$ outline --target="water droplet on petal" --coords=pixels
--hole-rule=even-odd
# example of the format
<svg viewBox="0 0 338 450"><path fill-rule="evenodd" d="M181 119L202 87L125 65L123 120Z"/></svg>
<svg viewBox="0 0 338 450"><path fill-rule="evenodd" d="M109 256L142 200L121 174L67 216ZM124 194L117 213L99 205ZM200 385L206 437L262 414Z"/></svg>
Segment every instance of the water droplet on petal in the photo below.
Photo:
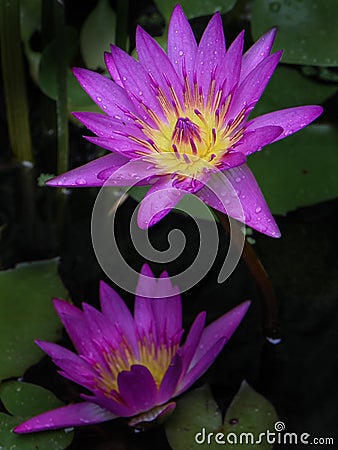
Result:
<svg viewBox="0 0 338 450"><path fill-rule="evenodd" d="M262 208L261 207L257 207L255 210L255 211L257 214L261 212L262 210Z"/></svg>
<svg viewBox="0 0 338 450"><path fill-rule="evenodd" d="M83 178L79 178L75 180L75 184L81 186L79 185L85 186L83 185L87 185L87 181Z"/></svg>
<svg viewBox="0 0 338 450"><path fill-rule="evenodd" d="M178 52L179 56L183 56L184 52L181 50Z"/></svg>
<svg viewBox="0 0 338 450"><path fill-rule="evenodd" d="M241 181L241 177L236 177L235 179L236 183L240 183Z"/></svg>
<svg viewBox="0 0 338 450"><path fill-rule="evenodd" d="M99 96L96 97L97 102L102 102L102 98Z"/></svg>

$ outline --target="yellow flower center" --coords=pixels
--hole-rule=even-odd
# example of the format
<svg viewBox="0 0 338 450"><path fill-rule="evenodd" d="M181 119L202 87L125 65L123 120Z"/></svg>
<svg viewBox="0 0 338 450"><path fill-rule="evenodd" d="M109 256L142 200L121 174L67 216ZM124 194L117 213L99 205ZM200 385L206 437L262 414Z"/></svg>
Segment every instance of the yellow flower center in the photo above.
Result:
<svg viewBox="0 0 338 450"><path fill-rule="evenodd" d="M148 139L144 140L129 136L133 140L147 148L147 152L137 152L158 168L160 174L173 174L185 177L198 178L199 174L209 168L211 164L216 167L220 165L229 149L241 139L244 131L241 125L245 116L244 109L233 122L224 123L231 99L231 95L224 99L222 87L216 91L215 86L215 79L211 80L208 96L204 98L195 81L193 91L190 87L190 83L186 76L184 91L184 106L182 107L172 86L169 85L172 99L168 99L161 88L157 85L157 97L163 109L166 120L162 120L141 102L142 106L147 112L156 126L152 126L140 119L136 119Z"/></svg>
<svg viewBox="0 0 338 450"><path fill-rule="evenodd" d="M103 367L99 363L94 366L98 374L96 382L97 386L102 389L105 395L112 398L116 396L112 391L119 392L117 380L119 373L123 371L130 371L131 367L136 364L145 366L149 370L153 377L157 386L159 387L166 372L179 346L178 342L171 345L163 344L159 346L156 344L151 334L138 341L139 358L134 354L128 342L124 340L119 346L118 350L114 349L103 354L107 367Z"/></svg>

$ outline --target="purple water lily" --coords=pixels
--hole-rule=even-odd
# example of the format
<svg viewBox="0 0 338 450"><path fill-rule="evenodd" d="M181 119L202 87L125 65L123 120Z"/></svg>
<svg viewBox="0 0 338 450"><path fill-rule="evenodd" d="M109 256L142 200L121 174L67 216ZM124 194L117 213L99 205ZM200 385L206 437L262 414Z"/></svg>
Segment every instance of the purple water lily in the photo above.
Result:
<svg viewBox="0 0 338 450"><path fill-rule="evenodd" d="M140 427L171 412L175 406L175 402L170 400L189 388L210 366L240 323L248 308L250 302L244 302L205 328L206 313L202 312L197 316L182 346L180 344L183 332L182 325L181 299L178 288L172 285L166 273L162 273L159 280L155 279L149 267L145 264L138 284L133 318L127 306L114 290L102 282L100 288L100 297L102 313L87 304L83 303L83 311L62 300L54 300L55 307L79 355L56 344L38 341L36 342L53 360L59 366L61 375L90 390L93 395L81 394L85 402L73 404L43 413L26 421L15 428L15 433L26 433L103 422L119 417L128 417L130 425ZM156 298L158 290L165 288L167 298Z"/></svg>
<svg viewBox="0 0 338 450"><path fill-rule="evenodd" d="M68 187L85 186L101 186L108 180L108 185L152 184L138 212L138 224L142 229L155 224L175 206L186 192L193 193L208 205L244 222L253 228L271 236L278 237L280 233L254 177L245 162L248 155L303 128L319 116L323 109L318 106L302 106L274 112L249 120L248 116L261 96L280 59L282 51L270 54L275 35L274 29L263 36L243 55L244 32L240 34L226 51L221 16L217 13L211 18L198 46L186 16L179 5L174 9L169 25L168 54L139 26L136 35L137 61L114 45L105 56L106 66L113 80L85 69L74 69L74 73L82 87L105 113L79 112L74 115L97 136L86 138L91 142L111 151L109 155L100 158L49 181L47 185ZM231 205L231 196L236 192L244 213ZM163 196L149 195L173 187L163 206ZM227 184L218 176L220 172L227 178Z"/></svg>

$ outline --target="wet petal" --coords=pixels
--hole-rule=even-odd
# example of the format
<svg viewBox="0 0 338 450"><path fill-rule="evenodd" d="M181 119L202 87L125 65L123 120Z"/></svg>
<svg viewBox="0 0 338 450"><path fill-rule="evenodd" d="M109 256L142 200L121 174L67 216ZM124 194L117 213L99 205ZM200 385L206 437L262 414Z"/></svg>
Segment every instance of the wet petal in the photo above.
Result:
<svg viewBox="0 0 338 450"><path fill-rule="evenodd" d="M250 130L270 125L279 126L283 128L283 132L273 140L277 141L286 137L298 131L306 126L317 118L323 112L323 108L320 106L308 105L310 106L300 106L272 112L255 118L247 123L247 130Z"/></svg>
<svg viewBox="0 0 338 450"><path fill-rule="evenodd" d="M129 55L117 47L112 45L111 50L112 56L117 67L124 87L129 96L136 108L139 116L140 116L148 123L154 125L153 119L151 119L149 113L152 112L164 121L164 116L163 111L155 95L151 86L151 80L142 65ZM149 112L142 106L142 103L148 108Z"/></svg>
<svg viewBox="0 0 338 450"><path fill-rule="evenodd" d="M194 69L196 73L198 85L202 88L203 95L207 96L212 75L215 76L215 71L218 64L225 56L226 49L222 20L220 14L216 13L211 19L203 34L198 47Z"/></svg>
<svg viewBox="0 0 338 450"><path fill-rule="evenodd" d="M140 62L157 85L157 82L169 100L174 101L168 86L172 86L175 92L181 106L183 106L183 94L182 85L176 72L172 64L167 55L154 39L149 36L141 27L138 27L136 33L136 47L139 59Z"/></svg>
<svg viewBox="0 0 338 450"><path fill-rule="evenodd" d="M205 328L202 335L198 346L190 366L190 370L204 358L210 351L214 344L221 339L225 339L226 344L241 322L247 311L250 305L250 301L246 301L231 310Z"/></svg>
<svg viewBox="0 0 338 450"><path fill-rule="evenodd" d="M79 68L74 68L73 72L78 81L86 92L103 111L113 118L133 123L133 121L129 116L124 113L124 111L129 111L133 113L137 113L137 111L124 89L123 89L115 83L106 77L90 70Z"/></svg>
<svg viewBox="0 0 338 450"><path fill-rule="evenodd" d="M241 80L244 80L249 73L256 68L259 63L269 55L276 35L277 29L273 28L265 34L249 48L249 49L243 56L241 72Z"/></svg>
<svg viewBox="0 0 338 450"><path fill-rule="evenodd" d="M220 173L213 174L207 186L196 194L199 198L210 206L234 218L263 233L273 237L280 237L280 233L278 227L273 218L260 189L250 169L244 164Z"/></svg>
<svg viewBox="0 0 338 450"><path fill-rule="evenodd" d="M246 154L244 155L249 155L261 149L265 146L275 141L283 133L283 128L279 126L264 126L259 128L250 130L246 130L243 137L235 147L236 152L240 152Z"/></svg>
<svg viewBox="0 0 338 450"><path fill-rule="evenodd" d="M93 187L102 186L108 177L129 161L126 157L113 153L94 160L86 164L56 177L46 182L46 185L56 187ZM103 178L102 174L108 173L110 174Z"/></svg>
<svg viewBox="0 0 338 450"><path fill-rule="evenodd" d="M100 423L111 420L116 418L116 416L108 411L103 409L92 403L83 403L73 404L43 413L26 421L19 425L14 430L14 432L21 434L48 430Z"/></svg>
<svg viewBox="0 0 338 450"><path fill-rule="evenodd" d="M266 58L244 79L235 92L227 114L227 118L235 119L241 111L247 109L251 110L260 98L274 71L283 53L280 51Z"/></svg>
<svg viewBox="0 0 338 450"><path fill-rule="evenodd" d="M195 38L189 23L180 5L177 5L173 11L169 25L168 36L168 56L176 70L177 73L183 84L184 82L184 75L186 74L192 87L193 77L193 72L197 50L197 46Z"/></svg>
<svg viewBox="0 0 338 450"><path fill-rule="evenodd" d="M108 71L113 80L120 86L123 87L123 84L120 78L120 76L118 70L114 61L114 59L110 53L106 52L105 51L104 57L105 63Z"/></svg>
<svg viewBox="0 0 338 450"><path fill-rule="evenodd" d="M183 368L182 372L185 373L188 369L195 353L204 329L206 314L205 312L200 312L194 321L189 331L189 333L181 351L183 363Z"/></svg>
<svg viewBox="0 0 338 450"><path fill-rule="evenodd" d="M172 210L186 193L182 190L178 189L172 187L172 179L168 176L162 176L149 190L139 206L138 215L138 224L141 229L145 229L156 224Z"/></svg>

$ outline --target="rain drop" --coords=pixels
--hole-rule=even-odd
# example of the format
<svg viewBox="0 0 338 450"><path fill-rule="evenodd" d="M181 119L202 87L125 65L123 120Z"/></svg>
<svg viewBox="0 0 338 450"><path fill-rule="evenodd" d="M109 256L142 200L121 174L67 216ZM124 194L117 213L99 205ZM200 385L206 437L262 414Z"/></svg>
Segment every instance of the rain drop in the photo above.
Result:
<svg viewBox="0 0 338 450"><path fill-rule="evenodd" d="M236 183L240 183L241 182L241 178L240 177L236 177L235 179Z"/></svg>
<svg viewBox="0 0 338 450"><path fill-rule="evenodd" d="M96 98L98 102L102 102L102 98L98 96Z"/></svg>
<svg viewBox="0 0 338 450"><path fill-rule="evenodd" d="M87 184L87 181L83 178L79 178L75 180L75 184L78 185L82 185L82 186Z"/></svg>
<svg viewBox="0 0 338 450"><path fill-rule="evenodd" d="M261 212L262 210L262 208L261 207L257 207L255 210L255 211L257 214Z"/></svg>
<svg viewBox="0 0 338 450"><path fill-rule="evenodd" d="M270 11L274 13L279 11L281 7L281 4L278 2L272 2L269 6Z"/></svg>
<svg viewBox="0 0 338 450"><path fill-rule="evenodd" d="M180 55L178 56L183 56L184 53L181 49L178 54Z"/></svg>

